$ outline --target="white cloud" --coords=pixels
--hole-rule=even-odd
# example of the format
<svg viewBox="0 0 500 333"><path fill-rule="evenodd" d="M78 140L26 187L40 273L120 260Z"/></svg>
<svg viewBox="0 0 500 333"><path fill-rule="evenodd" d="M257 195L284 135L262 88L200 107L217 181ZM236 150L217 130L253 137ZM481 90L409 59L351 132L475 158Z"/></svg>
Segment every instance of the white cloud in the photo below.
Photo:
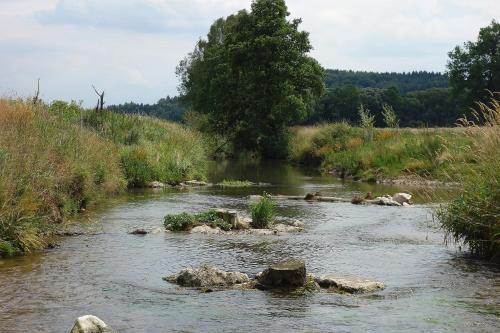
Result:
<svg viewBox="0 0 500 333"><path fill-rule="evenodd" d="M219 17L228 15L242 8L249 8L251 0L0 0L0 95L14 91L22 95L33 93L37 77L41 77L43 97L47 99L83 99L90 106L95 100L90 84L94 84L100 89L105 89L109 104L127 101L152 102L168 94L176 95L175 67L180 59L191 50L199 37L205 35L211 22ZM325 67L376 71L444 70L448 52L453 46L476 38L479 28L490 23L493 13L500 13L500 2L491 0L410 0L406 1L386 0L334 0L288 0L291 17L303 17L302 29L309 31L314 48L313 54Z"/></svg>

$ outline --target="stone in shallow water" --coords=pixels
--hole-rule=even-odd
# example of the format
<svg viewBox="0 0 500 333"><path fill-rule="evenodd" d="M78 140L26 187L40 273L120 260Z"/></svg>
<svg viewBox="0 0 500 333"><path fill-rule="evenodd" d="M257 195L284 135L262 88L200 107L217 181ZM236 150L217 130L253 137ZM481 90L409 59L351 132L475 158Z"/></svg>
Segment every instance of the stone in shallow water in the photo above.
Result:
<svg viewBox="0 0 500 333"><path fill-rule="evenodd" d="M192 235L193 234L219 234L221 233L221 229L219 228L213 228L207 225L203 225L195 227L191 230Z"/></svg>
<svg viewBox="0 0 500 333"><path fill-rule="evenodd" d="M259 287L263 289L296 288L304 286L307 276L306 271L305 262L301 260L292 260L273 265L268 268L258 276Z"/></svg>
<svg viewBox="0 0 500 333"><path fill-rule="evenodd" d="M384 289L386 287L382 282L370 280L352 276L345 276L327 275L322 276L314 278L318 284L323 288L334 288L344 292L353 293L363 293L372 292L380 289Z"/></svg>
<svg viewBox="0 0 500 333"><path fill-rule="evenodd" d="M75 323L70 333L111 333L115 332L100 319L97 317L91 315L87 315L78 318Z"/></svg>
<svg viewBox="0 0 500 333"><path fill-rule="evenodd" d="M398 193L394 195L393 195L392 199L402 205L407 204L411 204L411 201L412 195L407 193Z"/></svg>
<svg viewBox="0 0 500 333"><path fill-rule="evenodd" d="M144 235L148 234L148 231L142 228L135 228L137 229L133 229L128 232L129 234L134 235Z"/></svg>
<svg viewBox="0 0 500 333"><path fill-rule="evenodd" d="M162 278L169 282L175 283L183 287L204 288L214 287L217 288L231 287L235 285L251 282L250 281L249 277L245 274L238 272L226 272L219 269L218 268L205 265L198 268L189 268L180 272L179 274L173 276Z"/></svg>

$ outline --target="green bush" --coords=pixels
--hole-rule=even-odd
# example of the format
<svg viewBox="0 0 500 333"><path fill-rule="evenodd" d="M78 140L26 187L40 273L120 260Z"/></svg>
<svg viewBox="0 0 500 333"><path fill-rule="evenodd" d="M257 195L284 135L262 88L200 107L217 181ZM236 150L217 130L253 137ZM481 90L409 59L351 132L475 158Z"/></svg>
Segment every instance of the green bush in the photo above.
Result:
<svg viewBox="0 0 500 333"><path fill-rule="evenodd" d="M169 230L178 232L179 231L187 231L191 229L194 225L195 224L195 220L193 216L187 213L180 213L182 214L171 215L167 215L164 219L164 223L165 227Z"/></svg>
<svg viewBox="0 0 500 333"><path fill-rule="evenodd" d="M276 207L275 203L269 194L264 193L262 197L259 202L250 206L252 219L252 227L261 229L268 228L273 224L273 220L275 215L275 207Z"/></svg>
<svg viewBox="0 0 500 333"><path fill-rule="evenodd" d="M205 223L210 225L211 227L215 228L219 227L221 229L225 231L228 231L232 229L232 225L224 220L225 219L220 218L219 214L214 210L210 210L210 211L205 212L194 215L194 218L196 222L201 224Z"/></svg>
<svg viewBox="0 0 500 333"><path fill-rule="evenodd" d="M150 160L149 154L145 149L138 147L127 148L122 151L121 160L122 167L129 186L132 187L144 187L150 182L156 180L156 172Z"/></svg>

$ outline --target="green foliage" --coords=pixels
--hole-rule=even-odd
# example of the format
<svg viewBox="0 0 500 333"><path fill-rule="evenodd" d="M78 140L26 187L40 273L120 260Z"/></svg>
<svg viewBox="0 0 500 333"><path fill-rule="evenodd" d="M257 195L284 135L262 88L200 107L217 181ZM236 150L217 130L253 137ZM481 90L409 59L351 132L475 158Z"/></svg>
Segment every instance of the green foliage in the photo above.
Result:
<svg viewBox="0 0 500 333"><path fill-rule="evenodd" d="M149 153L143 148L139 147L123 149L121 156L121 162L129 187L144 187L150 182L157 179L157 173L154 167L150 161Z"/></svg>
<svg viewBox="0 0 500 333"><path fill-rule="evenodd" d="M6 257L13 256L16 252L16 250L14 246L8 242L0 240L0 257Z"/></svg>
<svg viewBox="0 0 500 333"><path fill-rule="evenodd" d="M367 88L386 89L392 87L396 87L403 95L413 91L419 91L434 88L447 88L449 84L447 75L440 73L422 71L418 71L403 73L382 73L361 71L343 70L326 70L326 84L328 88L347 86L355 86L362 89Z"/></svg>
<svg viewBox="0 0 500 333"><path fill-rule="evenodd" d="M218 213L214 210L209 210L209 211L196 214L192 215L193 214L183 213L175 215L169 215L165 216L164 220L164 224L167 229L177 232L182 231L187 231L198 225L207 224L214 228L220 228L221 230L228 231L232 229L232 225L226 221L222 219Z"/></svg>
<svg viewBox="0 0 500 333"><path fill-rule="evenodd" d="M313 108L315 100L323 93L323 69L315 60L308 56L311 47L307 33L297 30L301 20L286 20L289 14L284 0L271 1L265 0L255 0L251 6L251 11L243 10L226 18L217 20L211 27L206 39L198 42L194 51L180 63L177 72L181 80L180 89L184 100L190 103L195 111L208 116L208 128L210 132L226 137L234 146L235 150L244 150L257 151L268 157L278 157L286 155L288 140L287 127L305 118Z"/></svg>
<svg viewBox="0 0 500 333"><path fill-rule="evenodd" d="M182 214L173 215L169 215L165 216L164 220L164 224L167 229L173 231L177 232L182 231L187 231L191 229L194 225L195 224L195 220L193 216L187 213L180 213Z"/></svg>
<svg viewBox="0 0 500 333"><path fill-rule="evenodd" d="M252 219L252 227L261 229L268 228L273 224L273 220L275 215L275 210L276 206L275 203L269 194L264 193L262 197L258 203L253 204L250 206Z"/></svg>
<svg viewBox="0 0 500 333"><path fill-rule="evenodd" d="M490 97L487 91L494 92L500 91L500 24L493 20L489 26L480 29L478 38L476 42L466 42L463 47L457 46L449 53L449 60L447 66L450 79L450 84L456 96L465 95L467 106L471 106L478 101L487 101Z"/></svg>
<svg viewBox="0 0 500 333"><path fill-rule="evenodd" d="M399 121L393 108L393 107L385 103L382 107L383 110L382 113L386 127L391 128L397 128L399 125Z"/></svg>

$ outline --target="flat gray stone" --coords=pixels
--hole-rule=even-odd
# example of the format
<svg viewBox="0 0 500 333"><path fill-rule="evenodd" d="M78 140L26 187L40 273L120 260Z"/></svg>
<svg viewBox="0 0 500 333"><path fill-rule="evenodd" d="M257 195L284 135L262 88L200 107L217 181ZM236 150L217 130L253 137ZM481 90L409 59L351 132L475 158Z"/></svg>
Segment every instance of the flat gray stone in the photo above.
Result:
<svg viewBox="0 0 500 333"><path fill-rule="evenodd" d="M382 282L370 280L353 276L324 275L325 276L316 277L315 280L322 288L334 288L344 292L353 293L367 293L386 288Z"/></svg>

